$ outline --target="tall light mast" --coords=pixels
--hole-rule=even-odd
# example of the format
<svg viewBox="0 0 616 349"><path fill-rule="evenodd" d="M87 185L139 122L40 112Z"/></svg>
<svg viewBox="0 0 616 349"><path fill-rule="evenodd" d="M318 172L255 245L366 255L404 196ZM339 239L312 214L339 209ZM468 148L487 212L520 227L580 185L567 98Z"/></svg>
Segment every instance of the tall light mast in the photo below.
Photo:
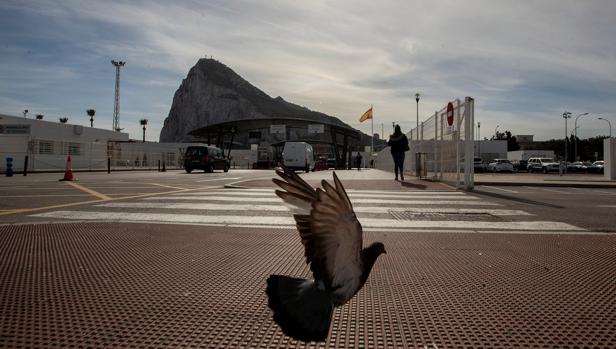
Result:
<svg viewBox="0 0 616 349"><path fill-rule="evenodd" d="M120 113L120 97L119 93L120 87L120 68L127 63L124 61L119 61L111 60L111 62L116 68L115 91L114 109L113 124L113 130L117 131L121 131L119 119Z"/></svg>

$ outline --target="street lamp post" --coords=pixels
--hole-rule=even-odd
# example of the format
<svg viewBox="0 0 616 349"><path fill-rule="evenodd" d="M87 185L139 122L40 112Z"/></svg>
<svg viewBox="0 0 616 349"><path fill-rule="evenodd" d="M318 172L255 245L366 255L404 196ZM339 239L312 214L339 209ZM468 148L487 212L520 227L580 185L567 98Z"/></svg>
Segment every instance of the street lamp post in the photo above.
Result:
<svg viewBox="0 0 616 349"><path fill-rule="evenodd" d="M480 149L481 143L480 131L480 127L481 123L479 121L477 125L478 139L478 156L481 157L481 147Z"/></svg>
<svg viewBox="0 0 616 349"><path fill-rule="evenodd" d="M563 113L563 117L565 120L565 157L564 159L565 163L564 172L566 173L567 152L568 138L567 125L567 121L570 117L571 119L571 113L566 111Z"/></svg>
<svg viewBox="0 0 616 349"><path fill-rule="evenodd" d="M577 139L578 141L577 134L577 120L582 116L588 115L589 113L587 112L585 113L583 113L576 116L574 124L575 143L574 148L574 161L578 161L577 154Z"/></svg>
<svg viewBox="0 0 616 349"><path fill-rule="evenodd" d="M604 118L600 117L598 117L599 120L603 120L607 122L609 126L609 137L612 138L612 131L611 122L608 120Z"/></svg>
<svg viewBox="0 0 616 349"><path fill-rule="evenodd" d="M142 124L143 132L143 142L145 142L146 125L148 124L148 119L141 119L140 122L141 126Z"/></svg>
<svg viewBox="0 0 616 349"><path fill-rule="evenodd" d="M417 107L416 112L416 127L417 141L419 141L419 130L418 113L418 105L420 98L420 94L418 93L415 94L416 99L416 103Z"/></svg>

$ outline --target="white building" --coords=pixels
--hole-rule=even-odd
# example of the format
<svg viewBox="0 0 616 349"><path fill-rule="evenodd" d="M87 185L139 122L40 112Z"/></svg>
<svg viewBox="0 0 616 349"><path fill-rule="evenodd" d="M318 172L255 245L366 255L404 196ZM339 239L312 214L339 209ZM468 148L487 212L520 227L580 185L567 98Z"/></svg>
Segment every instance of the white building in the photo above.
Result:
<svg viewBox="0 0 616 349"><path fill-rule="evenodd" d="M28 159L28 171L61 171L65 169L67 157L70 153L73 170L105 170L109 159L113 170L129 169L154 169L164 162L167 168L182 168L183 152L187 146L201 143L164 143L131 141L127 133L83 126L0 114L0 172L4 173L6 169L6 158L10 156L13 160L13 172L23 172L26 155Z"/></svg>
<svg viewBox="0 0 616 349"><path fill-rule="evenodd" d="M511 151L507 153L507 159L511 161L527 160L531 158L554 158L554 151L550 150L520 150L516 151Z"/></svg>

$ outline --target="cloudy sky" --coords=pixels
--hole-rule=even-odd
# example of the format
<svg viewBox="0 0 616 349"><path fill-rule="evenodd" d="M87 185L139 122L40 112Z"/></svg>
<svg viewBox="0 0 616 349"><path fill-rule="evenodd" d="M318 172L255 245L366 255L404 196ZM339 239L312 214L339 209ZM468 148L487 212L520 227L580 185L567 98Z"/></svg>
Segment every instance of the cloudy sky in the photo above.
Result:
<svg viewBox="0 0 616 349"><path fill-rule="evenodd" d="M616 1L488 1L322 1L229 1L57 1L1 0L0 5L0 114L19 115L27 108L31 115L44 114L47 121L69 116L69 123L89 124L85 109L96 108L95 127L112 128L115 71L110 59L127 60L121 76L121 126L134 138L142 137L138 119L149 118L148 140L156 140L172 103L173 94L197 59L208 56L220 61L272 97L281 96L291 102L332 115L369 133L369 123L358 124L358 117L373 103L375 112L375 133L384 123L386 136L395 121L407 132L416 120L415 92L422 94L419 106L420 121L441 108L450 100L471 96L476 100L475 119L481 123L481 138L491 136L496 128L518 134L533 134L540 140L563 137L564 129L563 111L591 114L579 119L578 135L582 138L608 134L608 124L596 117L610 118L616 134Z"/></svg>

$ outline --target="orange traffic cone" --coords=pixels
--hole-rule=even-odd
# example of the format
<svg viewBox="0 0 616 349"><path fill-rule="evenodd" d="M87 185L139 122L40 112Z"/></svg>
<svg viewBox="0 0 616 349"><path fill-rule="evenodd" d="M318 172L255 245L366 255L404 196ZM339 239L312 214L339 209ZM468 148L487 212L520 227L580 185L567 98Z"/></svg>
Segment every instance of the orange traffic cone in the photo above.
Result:
<svg viewBox="0 0 616 349"><path fill-rule="evenodd" d="M68 155L66 165L66 169L64 174L64 178L60 180L63 181L72 181L74 180L73 171L72 173L71 157L72 156Z"/></svg>

